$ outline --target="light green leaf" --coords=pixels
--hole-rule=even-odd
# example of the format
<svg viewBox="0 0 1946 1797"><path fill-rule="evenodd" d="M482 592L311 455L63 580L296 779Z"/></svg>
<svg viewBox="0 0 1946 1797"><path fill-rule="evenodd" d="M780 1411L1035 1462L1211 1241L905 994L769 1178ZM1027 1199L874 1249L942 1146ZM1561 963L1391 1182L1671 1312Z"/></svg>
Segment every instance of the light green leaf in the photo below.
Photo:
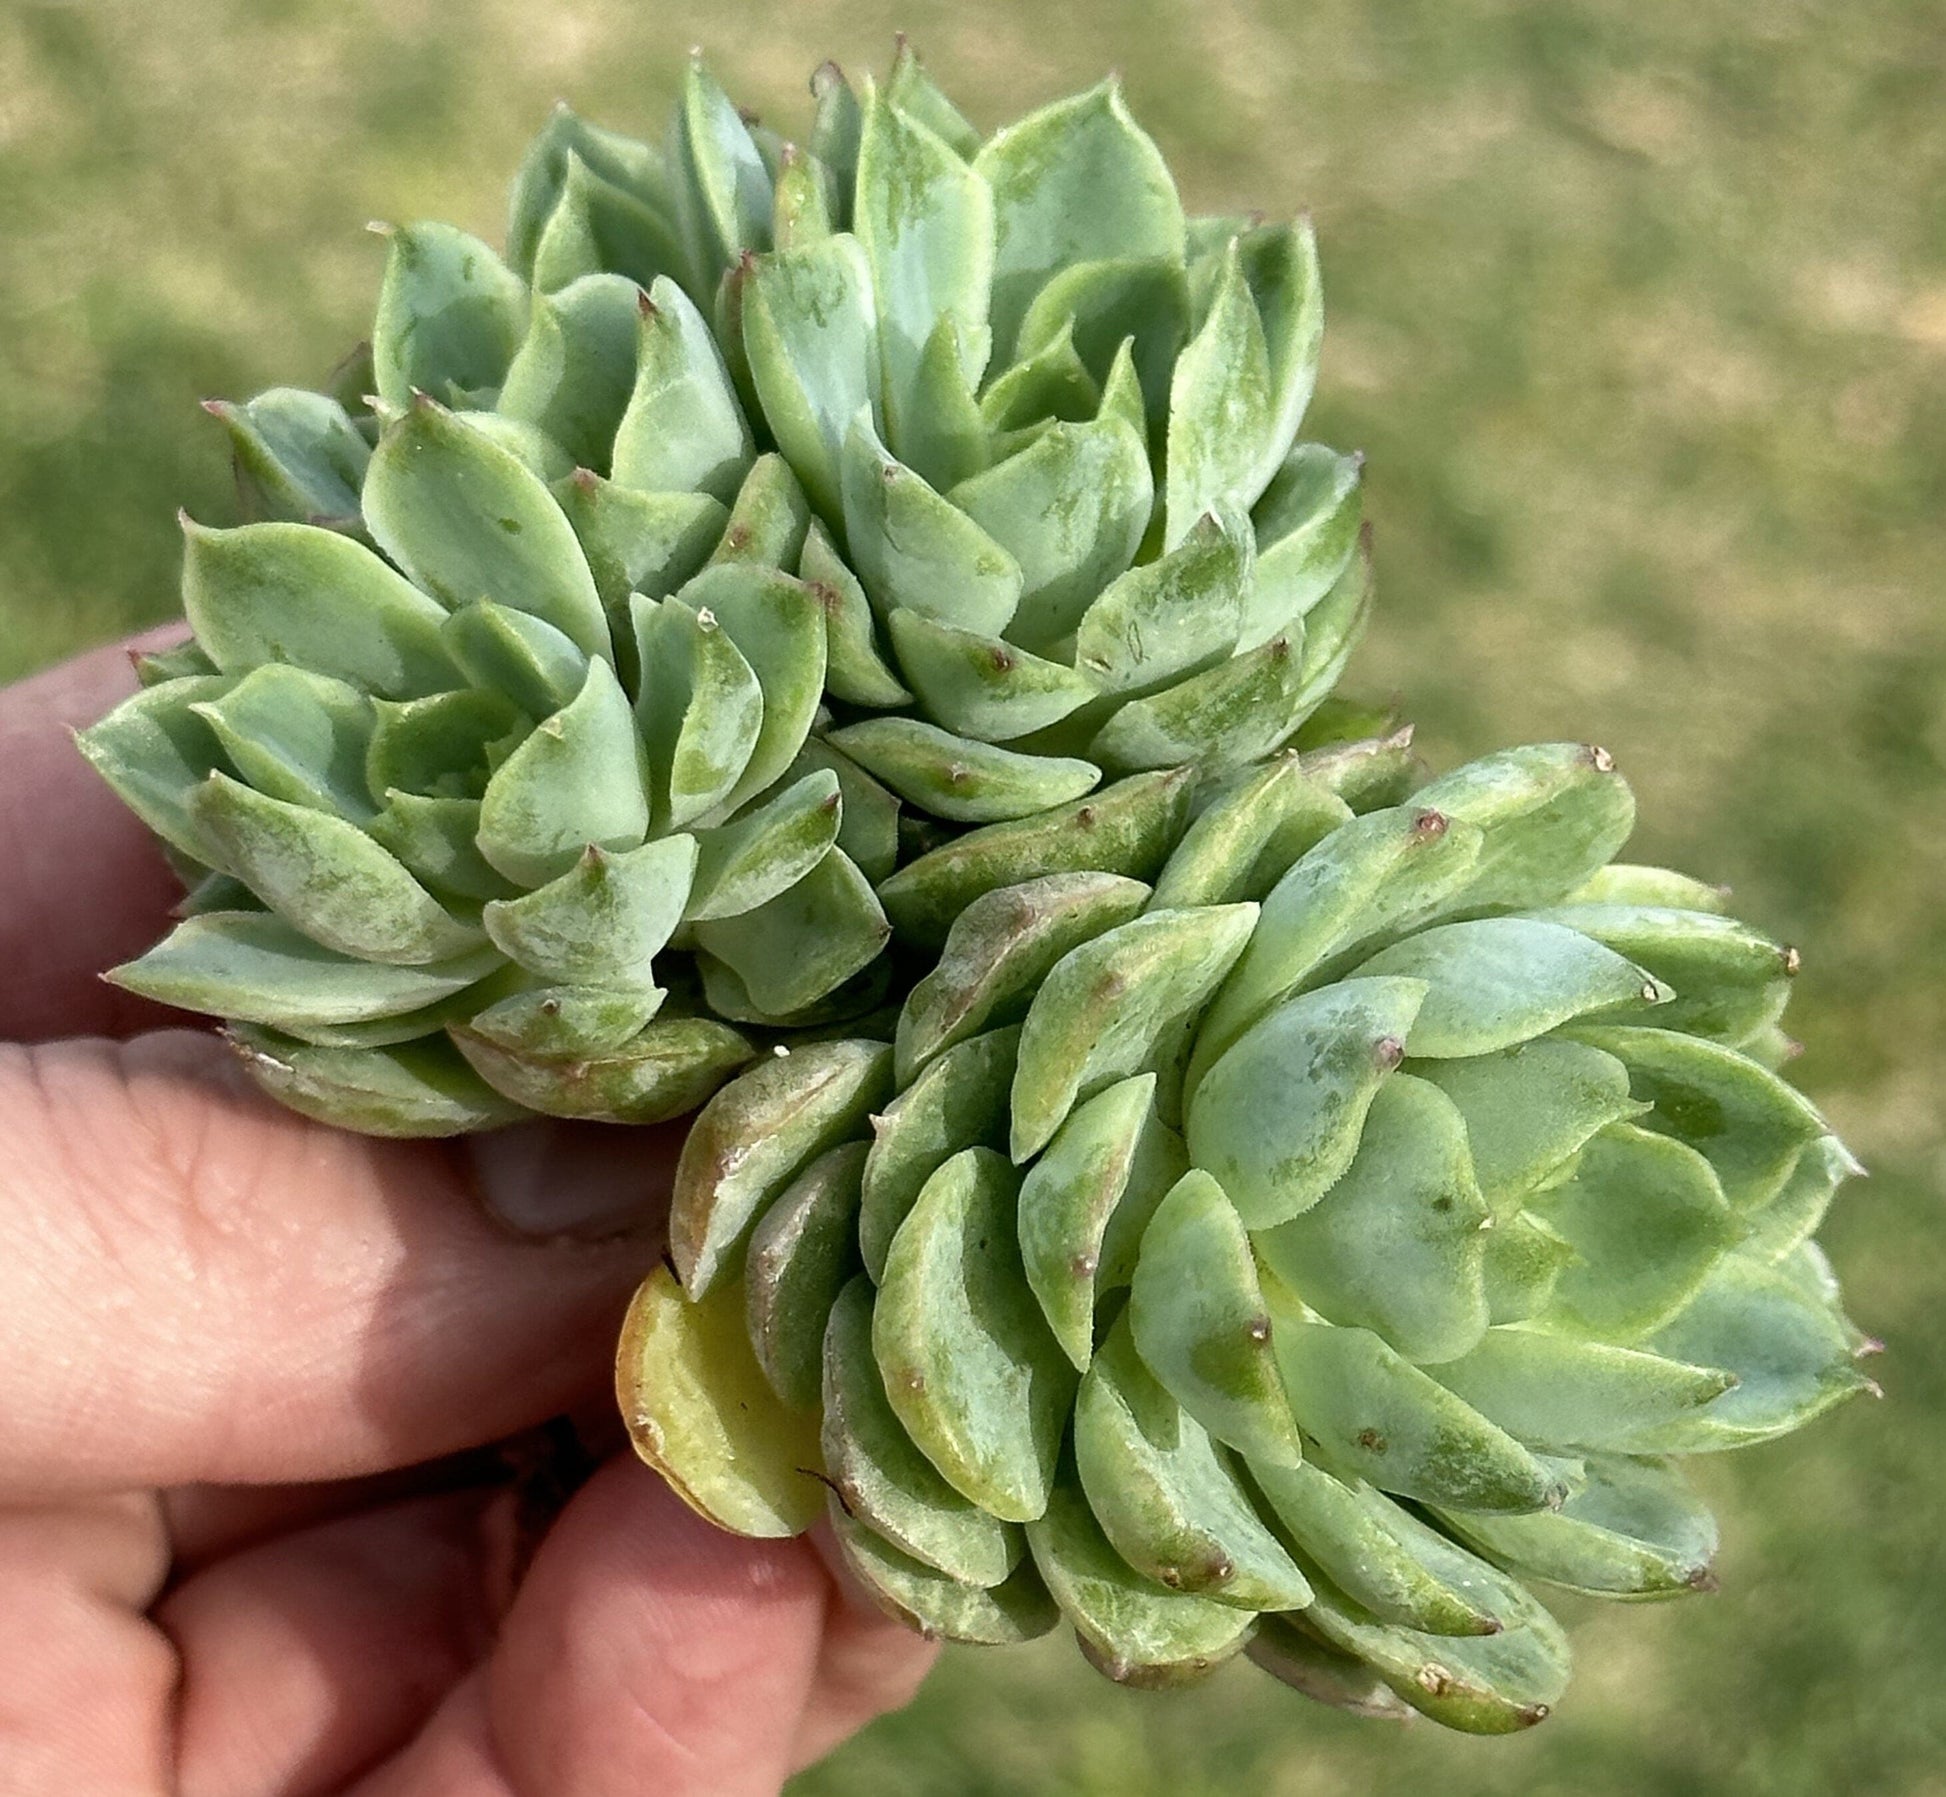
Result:
<svg viewBox="0 0 1946 1797"><path fill-rule="evenodd" d="M211 912L184 921L145 954L105 975L118 986L165 1004L290 1031L314 1025L335 1025L400 1015L423 1008L474 983L501 963L498 953L485 945L447 962L417 965L385 964L349 958L310 940L277 916L254 912Z"/></svg>
<svg viewBox="0 0 1946 1797"><path fill-rule="evenodd" d="M701 1515L730 1532L765 1539L801 1534L823 1511L824 1487L808 1469L817 1467L817 1413L788 1407L774 1396L751 1350L744 1323L744 1295L739 1284L725 1284L703 1301L686 1294L667 1268L658 1266L638 1290L625 1321L618 1356L618 1396L635 1450Z"/></svg>
<svg viewBox="0 0 1946 1797"><path fill-rule="evenodd" d="M755 455L754 443L721 354L704 319L676 283L664 276L637 303L633 385L613 434L612 477L620 487L648 492L704 492L724 503L731 502Z"/></svg>
<svg viewBox="0 0 1946 1797"><path fill-rule="evenodd" d="M873 1323L873 1343L889 1401L913 1439L948 1482L991 1514L1009 1521L1032 1521L1046 1509L1075 1386L1075 1372L1053 1339L1024 1284L1017 1245L1016 1176L1001 1155L975 1147L955 1155L930 1177L889 1247Z"/></svg>
<svg viewBox="0 0 1946 1797"><path fill-rule="evenodd" d="M487 863L516 883L536 887L568 871L590 845L617 852L641 845L649 824L649 803L643 784L640 747L627 698L607 661L593 661L580 694L568 706L541 723L499 767L488 782L481 804L478 846Z"/></svg>
<svg viewBox="0 0 1946 1797"><path fill-rule="evenodd" d="M574 532L546 485L514 456L436 405L421 400L385 431L373 456L364 491L365 515L375 541L411 578L451 609L484 597L539 617L563 632L588 657L611 657L606 617Z"/></svg>
<svg viewBox="0 0 1946 1797"><path fill-rule="evenodd" d="M1185 1174L1162 1201L1143 1234L1127 1311L1136 1347L1144 1362L1187 1412L1211 1434L1252 1459L1292 1465L1303 1459L1297 1424L1279 1378L1272 1342L1273 1329L1244 1223L1218 1183L1199 1167Z"/></svg>
<svg viewBox="0 0 1946 1797"><path fill-rule="evenodd" d="M873 1285L861 1274L842 1289L833 1305L823 1341L823 1462L847 1513L905 1554L953 1580L986 1589L1002 1584L1019 1564L1026 1545L1018 1527L992 1516L951 1487L917 1448L889 1404L872 1345Z"/></svg>
<svg viewBox="0 0 1946 1797"><path fill-rule="evenodd" d="M439 637L445 609L401 577L364 546L337 532L297 524L263 523L226 530L205 529L185 519L184 607L199 643L222 672L240 674L270 663L290 663L386 697L406 698L463 684Z"/></svg>
<svg viewBox="0 0 1946 1797"><path fill-rule="evenodd" d="M1267 1228L1297 1215L1317 1202L1352 1162L1373 1096L1403 1056L1405 1040L1428 990L1423 980L1355 979L1286 1001L1245 1033L1211 1068L1189 1102L1185 1129L1193 1161L1214 1174L1251 1228Z"/></svg>
<svg viewBox="0 0 1946 1797"><path fill-rule="evenodd" d="M421 223L388 232L388 255L372 337L372 355L379 396L395 408L407 406L417 392L451 403L466 393L498 388L529 321L527 289L484 242L446 224Z"/></svg>
<svg viewBox="0 0 1946 1797"><path fill-rule="evenodd" d="M993 191L996 239L993 303L994 350L1002 365L1013 360L1016 335L1032 301L1053 273L1075 263L1110 257L1182 260L1186 236L1183 214L1167 164L1155 145L1130 117L1118 85L1112 81L1042 109L996 134L979 152L973 163Z"/></svg>
<svg viewBox="0 0 1946 1797"><path fill-rule="evenodd" d="M1659 1003L1667 992L1639 966L1566 926L1513 918L1489 918L1430 927L1374 956L1357 969L1358 977L1396 977L1424 981L1428 989L1406 1045L1412 1055L1440 1058L1486 1054L1533 1038L1572 1018L1630 999Z"/></svg>

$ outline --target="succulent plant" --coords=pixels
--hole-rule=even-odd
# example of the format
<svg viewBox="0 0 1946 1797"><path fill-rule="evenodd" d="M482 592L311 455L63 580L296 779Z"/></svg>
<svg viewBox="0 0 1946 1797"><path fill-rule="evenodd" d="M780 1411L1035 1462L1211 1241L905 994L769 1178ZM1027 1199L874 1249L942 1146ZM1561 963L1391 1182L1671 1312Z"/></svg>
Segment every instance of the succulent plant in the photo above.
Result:
<svg viewBox="0 0 1946 1797"><path fill-rule="evenodd" d="M746 1535L794 1535L827 1514L855 1570L896 1615L956 1640L1018 1641L1069 1620L1089 1658L1119 1680L1168 1684L1240 1651L1323 1702L1494 1733L1539 1720L1566 1680L1564 1637L1529 1585L1652 1598L1706 1588L1716 1533L1678 1461L1782 1434L1867 1382L1813 1230L1854 1161L1779 1070L1792 953L1723 914L1721 893L1676 873L1616 863L1634 803L1605 754L1573 743L1508 750L1420 787L1406 732L1331 693L1371 604L1357 459L1298 439L1320 351L1321 293L1309 227L1185 215L1166 165L1109 82L981 139L903 46L882 89L822 68L801 147L746 119L695 62L660 150L556 112L515 180L506 255L439 223L393 230L371 344L331 385L218 405L256 522L188 532L184 592L194 643L141 663L145 690L83 736L83 749L176 857L190 889L179 928L115 979L219 1018L267 1088L309 1114L376 1133L453 1134L534 1113L641 1123L695 1110L675 1183L670 1258L637 1293L617 1367L635 1445L703 1515Z"/></svg>
<svg viewBox="0 0 1946 1797"><path fill-rule="evenodd" d="M1303 1692L1362 1711L1411 1705L1456 1728L1500 1733L1544 1717L1567 1680L1566 1640L1529 1583L1637 1599L1708 1589L1715 1524L1682 1478L1681 1457L1772 1439L1868 1384L1813 1231L1854 1161L1814 1108L1773 1070L1795 954L1724 914L1720 892L1672 872L1611 863L1634 822L1631 794L1604 754L1572 744L1520 748L1459 768L1403 801L1353 813L1320 765L1287 755L1218 784L1151 878L1062 872L995 887L960 911L887 1040L832 1041L754 1066L717 1093L691 1130L677 1177L670 1262L643 1285L624 1337L619 1392L639 1448L704 1515L747 1534L794 1534L828 1510L853 1568L897 1615L953 1639L1014 1642L1070 1622L1087 1657L1118 1680L1174 1683L1243 1650Z"/></svg>
<svg viewBox="0 0 1946 1797"><path fill-rule="evenodd" d="M1369 608L1356 459L1298 440L1322 325L1310 229L1185 216L1167 167L1109 82L979 141L904 47L883 90L822 70L806 149L747 124L699 62L691 64L664 153L556 112L515 181L507 258L445 224L393 231L370 349L325 395L280 388L241 406L217 404L259 521L228 532L189 526L184 595L197 646L148 665L154 685L83 739L99 769L187 863L192 916L116 979L149 996L221 1016L263 1082L298 1108L363 1129L440 1134L530 1111L641 1122L685 1111L769 1041L863 1013L887 990L887 912L936 931L940 898L898 883L898 867L976 827L1035 820L1022 854L1114 869L1147 851L1130 831L1186 799L1186 778L1250 764L1290 742L1327 697Z"/></svg>

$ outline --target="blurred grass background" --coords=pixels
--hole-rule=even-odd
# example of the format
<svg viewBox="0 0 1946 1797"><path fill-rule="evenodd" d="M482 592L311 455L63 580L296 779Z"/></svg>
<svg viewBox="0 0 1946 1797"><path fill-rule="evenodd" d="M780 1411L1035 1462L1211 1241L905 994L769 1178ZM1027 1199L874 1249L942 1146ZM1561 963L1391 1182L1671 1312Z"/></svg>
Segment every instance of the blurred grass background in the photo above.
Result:
<svg viewBox="0 0 1946 1797"><path fill-rule="evenodd" d="M1637 852L1734 885L1741 910L1807 951L1793 1027L1811 1046L1796 1070L1876 1174L1847 1193L1825 1234L1862 1324L1887 1338L1885 1405L1855 1404L1799 1439L1706 1469L1726 1524L1722 1596L1667 1608L1571 1606L1581 1672L1558 1716L1530 1736L1493 1743L1355 1722L1312 1708L1238 1664L1190 1694L1134 1696L1096 1679L1064 1645L950 1654L919 1700L798 1782L800 1797L1303 1795L1434 1788L1446 1793L1946 1793L1946 1231L1946 1123L1946 34L1937 2L1477 0L991 0L985 5L552 0L0 0L0 679L172 612L177 504L218 522L229 514L225 453L195 399L317 380L364 327L381 257L364 220L438 215L498 238L503 182L555 96L620 129L659 133L684 50L700 41L735 94L781 126L808 117L804 78L822 56L877 64L902 26L974 118L988 127L1115 67L1200 209L1313 210L1323 239L1331 325L1311 434L1368 451L1383 601L1352 687L1402 692L1437 763L1522 738L1594 737L1615 752L1643 801Z"/></svg>

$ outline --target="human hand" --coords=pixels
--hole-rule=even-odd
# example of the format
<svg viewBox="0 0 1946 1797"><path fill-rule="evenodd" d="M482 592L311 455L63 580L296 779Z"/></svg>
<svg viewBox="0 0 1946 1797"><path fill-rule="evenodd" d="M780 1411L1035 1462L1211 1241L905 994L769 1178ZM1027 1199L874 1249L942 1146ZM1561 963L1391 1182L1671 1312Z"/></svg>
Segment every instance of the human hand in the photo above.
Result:
<svg viewBox="0 0 1946 1797"><path fill-rule="evenodd" d="M558 1476L545 1454L492 1447L570 1410L606 1420L613 1343L628 1293L661 1251L662 1211L680 1132L534 1123L460 1144L384 1142L343 1135L286 1113L256 1092L219 1039L101 985L97 972L152 942L179 892L147 834L85 767L66 736L134 689L123 651L109 649L0 693L0 1546L0 1790L67 1797L581 1797L763 1794L917 1688L930 1650L850 1594L813 1541L744 1542L700 1521L595 1423L596 1468L550 1523L536 1514L536 1481L509 1477L522 1455Z"/></svg>

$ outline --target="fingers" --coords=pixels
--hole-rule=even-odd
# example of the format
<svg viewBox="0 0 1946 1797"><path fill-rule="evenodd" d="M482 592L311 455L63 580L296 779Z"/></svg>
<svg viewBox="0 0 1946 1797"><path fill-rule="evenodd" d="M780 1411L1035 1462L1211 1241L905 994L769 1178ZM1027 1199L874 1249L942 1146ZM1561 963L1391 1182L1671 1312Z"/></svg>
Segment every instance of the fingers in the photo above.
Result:
<svg viewBox="0 0 1946 1797"><path fill-rule="evenodd" d="M0 1050L0 1240L0 1315L7 1319L9 1351L0 1357L0 1413L9 1419L0 1491L33 1493L216 1481L249 1483L343 1478L422 1461L509 1434L566 1408L607 1381L621 1307L656 1252L677 1136L671 1131L540 1127L457 1146L354 1138L301 1120L259 1095L214 1037L175 1031L117 1044L96 1041ZM630 1218L657 1233L596 1244L522 1241L489 1219L480 1200L498 1194L533 1223L546 1215L611 1229Z"/></svg>
<svg viewBox="0 0 1946 1797"><path fill-rule="evenodd" d="M356 1797L676 1797L774 1797L811 1743L821 1750L880 1711L906 1701L930 1661L932 1649L890 1622L845 1609L809 1542L753 1542L723 1534L688 1511L655 1475L630 1459L611 1463L571 1504L538 1556L488 1663L455 1692L408 1749L356 1789Z"/></svg>
<svg viewBox="0 0 1946 1797"><path fill-rule="evenodd" d="M827 1612L825 1638L812 1693L800 1722L793 1750L793 1771L814 1763L880 1715L903 1707L917 1692L936 1657L936 1647L920 1641L908 1627L892 1622L848 1569L828 1523L820 1522L807 1538L832 1582L832 1601Z"/></svg>
<svg viewBox="0 0 1946 1797"><path fill-rule="evenodd" d="M167 1543L152 1500L106 1496L54 1510L0 1510L0 1591L4 1591L4 1628L0 1628L0 1789L24 1793L86 1793L90 1797L144 1797L170 1789L168 1713L178 1665L167 1640L141 1616L168 1572Z"/></svg>
<svg viewBox="0 0 1946 1797"><path fill-rule="evenodd" d="M140 953L160 935L182 890L149 833L81 758L69 731L93 722L138 687L125 644L95 651L0 691L0 968L0 1040L35 1041L87 1034L125 1035L167 1018L163 1009L107 987L97 977L103 969ZM180 635L180 626L136 642Z"/></svg>
<svg viewBox="0 0 1946 1797"><path fill-rule="evenodd" d="M481 1515L497 1495L478 1491L421 1499L307 1528L222 1560L175 1590L155 1611L156 1622L177 1646L185 1669L177 1709L177 1789L183 1797L300 1797L342 1790L346 1782L402 1744L487 1649L492 1624L481 1570Z"/></svg>

